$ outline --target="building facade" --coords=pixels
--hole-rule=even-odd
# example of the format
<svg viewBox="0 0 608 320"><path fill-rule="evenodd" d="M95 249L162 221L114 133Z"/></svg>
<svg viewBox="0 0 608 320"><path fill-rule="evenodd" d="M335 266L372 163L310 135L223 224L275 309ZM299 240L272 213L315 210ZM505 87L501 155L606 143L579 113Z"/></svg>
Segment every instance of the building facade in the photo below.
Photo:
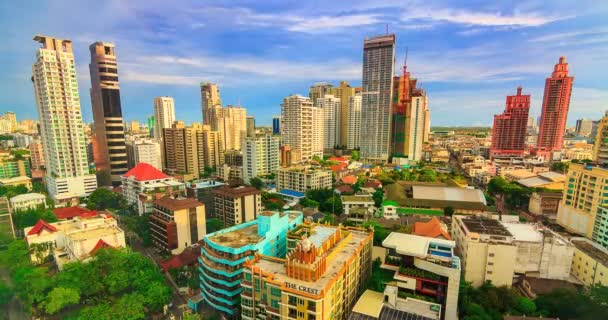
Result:
<svg viewBox="0 0 608 320"><path fill-rule="evenodd" d="M341 113L341 100L330 94L326 94L324 97L315 99L315 106L323 110L323 147L326 149L332 149L340 145L341 133L341 122L342 118Z"/></svg>
<svg viewBox="0 0 608 320"><path fill-rule="evenodd" d="M120 176L127 172L127 157L120 96L117 63L114 43L97 42L90 45L91 60L89 67L91 82L91 87L90 91L94 124L94 145L93 154L97 172L98 184L103 186L118 185L121 180Z"/></svg>
<svg viewBox="0 0 608 320"><path fill-rule="evenodd" d="M296 150L300 158L291 160L294 162L309 161L315 156L323 157L324 118L323 109L315 107L311 99L300 95L293 95L283 99L281 106L281 111L282 127L281 132L283 141L283 145L289 146L292 150Z"/></svg>
<svg viewBox="0 0 608 320"><path fill-rule="evenodd" d="M272 134L260 134L253 137L246 138L243 142L242 153L243 179L245 183L249 183L252 178L268 175L277 172L279 167L279 155L280 137Z"/></svg>
<svg viewBox="0 0 608 320"><path fill-rule="evenodd" d="M389 156L391 127L393 78L395 57L395 34L367 38L364 42L363 57L361 123L366 124L361 127L361 158L373 161L387 161Z"/></svg>
<svg viewBox="0 0 608 320"><path fill-rule="evenodd" d="M215 217L222 221L225 227L236 225L256 219L258 215L262 210L261 192L254 187L246 186L230 187L225 185L212 191L214 198L214 211Z"/></svg>
<svg viewBox="0 0 608 320"><path fill-rule="evenodd" d="M256 129L255 120L254 116L247 116L246 119L246 128L247 134L246 132L246 137L255 137L256 133Z"/></svg>
<svg viewBox="0 0 608 320"><path fill-rule="evenodd" d="M19 195L13 197L9 199L10 207L11 212L22 211L30 209L46 208L46 196L42 194L38 193L29 193L25 194Z"/></svg>
<svg viewBox="0 0 608 320"><path fill-rule="evenodd" d="M574 78L568 74L568 65L563 55L555 66L551 77L546 79L544 93L537 147L539 154L549 156L553 152L558 152L562 149L563 138L566 128L567 115L568 113L573 82Z"/></svg>
<svg viewBox="0 0 608 320"><path fill-rule="evenodd" d="M174 255L179 254L187 248L195 244L205 236L206 230L205 205L192 198L179 198L163 197L153 202L153 210L149 216L150 230L150 235L153 243L158 249L167 251Z"/></svg>
<svg viewBox="0 0 608 320"><path fill-rule="evenodd" d="M123 196L129 205L135 206L139 215L146 213L151 213L153 210L153 202L165 196L185 196L186 193L184 184L163 173L149 164L142 162L137 165L122 176L122 192Z"/></svg>
<svg viewBox="0 0 608 320"><path fill-rule="evenodd" d="M522 87L517 87L517 95L511 96L507 96L506 103L506 110L501 114L494 116L494 121L492 129L492 135L491 156L523 156L526 150L526 139L528 119L530 104L530 95L522 95Z"/></svg>
<svg viewBox="0 0 608 320"><path fill-rule="evenodd" d="M362 229L310 224L306 223L297 227L288 234L288 254L283 258L265 256L259 251L253 259L246 261L243 274L241 298L241 318L246 319L345 319L352 309L371 272L371 257L373 232Z"/></svg>
<svg viewBox="0 0 608 320"><path fill-rule="evenodd" d="M272 133L276 135L280 135L281 133L281 117L279 116L273 116L272 121Z"/></svg>
<svg viewBox="0 0 608 320"><path fill-rule="evenodd" d="M128 161L128 167L131 168L135 167L138 163L147 163L159 170L162 170L162 159L161 146L159 142L155 140L151 139L135 139L137 140L128 141L126 145L127 149Z"/></svg>
<svg viewBox="0 0 608 320"><path fill-rule="evenodd" d="M186 186L187 188L187 196L190 198L194 198L204 205L205 213L205 217L210 218L215 218L214 201L214 197L213 190L225 185L223 182L211 179L189 182Z"/></svg>
<svg viewBox="0 0 608 320"><path fill-rule="evenodd" d="M45 167L46 163L45 162L43 145L39 139L35 139L28 147L30 151L30 156L31 168L35 170L39 170Z"/></svg>
<svg viewBox="0 0 608 320"><path fill-rule="evenodd" d="M174 99L171 97L164 96L166 97L154 97L154 138L162 142L163 135L163 129L167 128L171 128L176 119L175 118L175 110Z"/></svg>
<svg viewBox="0 0 608 320"><path fill-rule="evenodd" d="M45 179L47 190L52 198L57 202L69 201L74 198L86 196L97 188L97 177L89 171L86 146L78 88L74 58L71 41L43 36L37 36L33 39L43 45L37 51L36 61L32 68L32 77L37 105L41 135L46 163L46 174Z"/></svg>
<svg viewBox="0 0 608 320"><path fill-rule="evenodd" d="M199 261L201 295L205 303L214 309L230 317L238 317L240 305L241 283L243 279L244 268L243 264L257 253L279 257L284 257L287 253L287 233L303 222L303 213L296 211L288 211L281 213L268 211L259 215L257 219L231 227L206 235L203 239Z"/></svg>
<svg viewBox="0 0 608 320"><path fill-rule="evenodd" d="M201 99L201 106L203 121L203 125L211 125L214 117L213 112L213 107L218 105L221 106L221 101L219 87L215 84L206 82L200 83Z"/></svg>
<svg viewBox="0 0 608 320"><path fill-rule="evenodd" d="M247 134L246 109L239 106L228 106L224 108L216 108L214 112L215 119L214 120L216 127L211 126L211 129L219 132L223 140L223 150L241 150L242 142L245 138Z"/></svg>
<svg viewBox="0 0 608 320"><path fill-rule="evenodd" d="M348 104L347 128L347 141L346 145L348 149L352 150L359 149L360 145L361 123L361 108L362 98L360 94L359 94L349 97Z"/></svg>
<svg viewBox="0 0 608 320"><path fill-rule="evenodd" d="M0 179L12 178L17 177L24 176L31 177L32 174L29 161L25 160L0 160Z"/></svg>
<svg viewBox="0 0 608 320"><path fill-rule="evenodd" d="M572 264L571 274L586 286L601 285L606 286L608 282L608 250L592 242L585 238L573 238L572 242L575 248Z"/></svg>
<svg viewBox="0 0 608 320"><path fill-rule="evenodd" d="M602 166L608 166L608 110L602 119L598 123L595 137L593 137L595 142L593 149L593 160L598 164Z"/></svg>
<svg viewBox="0 0 608 320"><path fill-rule="evenodd" d="M342 146L346 146L348 142L349 111L349 104L350 98L356 94L356 87L351 87L347 81L340 81L339 85L335 87L330 88L329 91L332 95L340 100L340 118L339 122L340 126L339 130L340 136L338 145Z"/></svg>
<svg viewBox="0 0 608 320"><path fill-rule="evenodd" d="M309 166L290 166L292 167L279 168L277 178L277 190L290 190L304 193L309 190L332 188L332 171L319 168L313 168Z"/></svg>
<svg viewBox="0 0 608 320"><path fill-rule="evenodd" d="M583 118L582 119L578 119L576 120L575 133L580 136L589 136L591 133L593 129L593 122L595 122L591 119Z"/></svg>
<svg viewBox="0 0 608 320"><path fill-rule="evenodd" d="M424 142L426 123L426 119L428 111L428 99L424 91L420 91L411 97L411 104L409 122L409 133L407 139L408 150L407 157L409 161L421 161L422 157L422 147Z"/></svg>

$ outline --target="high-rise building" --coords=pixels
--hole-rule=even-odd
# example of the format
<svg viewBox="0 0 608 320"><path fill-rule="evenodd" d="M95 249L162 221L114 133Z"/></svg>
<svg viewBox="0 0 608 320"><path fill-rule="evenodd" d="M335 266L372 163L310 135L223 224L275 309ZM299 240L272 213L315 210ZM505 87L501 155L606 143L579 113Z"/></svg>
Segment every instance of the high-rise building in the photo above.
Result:
<svg viewBox="0 0 608 320"><path fill-rule="evenodd" d="M16 114L15 113L11 111L7 111L2 115L0 115L0 120L2 123L0 126L0 132L5 133L12 133L16 131L18 127L17 126Z"/></svg>
<svg viewBox="0 0 608 320"><path fill-rule="evenodd" d="M281 134L281 117L279 116L273 116L272 121L272 133L275 134Z"/></svg>
<svg viewBox="0 0 608 320"><path fill-rule="evenodd" d="M549 157L552 153L561 151L568 113L573 82L574 78L568 74L568 65L566 62L566 58L562 56L559 61L555 66L551 77L546 79L541 116L540 128L537 146L539 155L543 155Z"/></svg>
<svg viewBox="0 0 608 320"><path fill-rule="evenodd" d="M332 188L332 171L318 168L314 168L310 166L291 166L293 167L280 168L278 172L276 185L278 190L289 190L304 193L310 190L323 189Z"/></svg>
<svg viewBox="0 0 608 320"><path fill-rule="evenodd" d="M203 124L207 125L211 125L214 117L213 112L213 106L221 106L221 101L219 89L217 85L212 83L204 82L200 84L201 98L201 104L203 119Z"/></svg>
<svg viewBox="0 0 608 320"><path fill-rule="evenodd" d="M140 129L140 123L137 121L131 121L129 125L129 131L132 133L139 133Z"/></svg>
<svg viewBox="0 0 608 320"><path fill-rule="evenodd" d="M252 259L246 261L243 273L241 300L242 319L266 318L283 319L346 319L371 273L372 262L373 232L365 229L304 223L287 235L287 255L283 258L258 254Z"/></svg>
<svg viewBox="0 0 608 320"><path fill-rule="evenodd" d="M41 169L45 167L45 162L43 146L39 138L37 138L29 145L30 155L31 167L33 170L37 170Z"/></svg>
<svg viewBox="0 0 608 320"><path fill-rule="evenodd" d="M205 166L213 168L216 168L220 166L224 163L224 151L223 146L222 137L220 133L216 131L212 131L210 125L203 125L201 130L201 134L200 143L202 142L202 148L204 157L203 161Z"/></svg>
<svg viewBox="0 0 608 320"><path fill-rule="evenodd" d="M347 134L347 149L353 150L359 148L360 144L361 122L361 106L362 98L360 94L357 94L349 97L348 106Z"/></svg>
<svg viewBox="0 0 608 320"><path fill-rule="evenodd" d="M174 98L165 96L163 97L155 97L154 100L154 136L157 140L162 141L163 137L163 129L167 128L171 128L175 120L175 115Z"/></svg>
<svg viewBox="0 0 608 320"><path fill-rule="evenodd" d="M608 247L608 227L606 227L608 219L608 213L601 208L608 203L608 193L604 190L608 190L608 170L604 168L591 166L591 165L571 163L566 177L567 185L564 191L562 200L559 206L557 217L557 223L561 225L571 232L580 234L596 242L601 243Z"/></svg>
<svg viewBox="0 0 608 320"><path fill-rule="evenodd" d="M249 137L244 140L242 149L243 169L243 179L245 183L250 183L250 179L257 177L271 174L277 172L279 167L279 153L280 139L278 136L270 134L260 134L254 137Z"/></svg>
<svg viewBox="0 0 608 320"><path fill-rule="evenodd" d="M323 122L323 109L314 106L311 99L300 95L292 95L283 99L281 106L282 117L282 133L283 145L287 145L299 155L300 159L292 159L293 162L306 161L310 160L315 156L323 157L323 139L324 133Z"/></svg>
<svg viewBox="0 0 608 320"><path fill-rule="evenodd" d="M212 122L211 128L217 131L221 134L223 141L223 150L240 150L242 142L247 135L246 109L239 106L228 106L224 108L215 108L213 112L214 118Z"/></svg>
<svg viewBox="0 0 608 320"><path fill-rule="evenodd" d="M593 160L602 166L608 166L608 110L602 119L598 123L595 135L594 139L595 139L593 154Z"/></svg>
<svg viewBox="0 0 608 320"><path fill-rule="evenodd" d="M327 149L332 149L340 145L341 129L341 103L340 99L327 93L324 97L315 99L315 107L321 108L323 111L323 128L324 132L323 137L323 147Z"/></svg>
<svg viewBox="0 0 608 320"><path fill-rule="evenodd" d="M156 123L154 115L152 115L147 118L148 131L148 135L153 138L157 139L159 138L155 136Z"/></svg>
<svg viewBox="0 0 608 320"><path fill-rule="evenodd" d="M123 125L116 55L114 43L96 42L90 45L91 60L89 67L91 82L91 87L90 91L94 123L94 147L93 154L97 172L98 184L107 186L120 184L120 176L127 172L127 158Z"/></svg>
<svg viewBox="0 0 608 320"><path fill-rule="evenodd" d="M148 163L141 162L122 176L122 194L126 201L130 205L135 205L140 216L146 213L151 213L153 210L153 201L166 196L175 197L182 197L186 195L186 191L185 184L178 181L174 178L165 174Z"/></svg>
<svg viewBox="0 0 608 320"><path fill-rule="evenodd" d="M317 102L315 101L320 98L323 98L325 95L330 93L330 89L334 86L326 82L320 82L312 85L309 90L309 98L312 100L313 104Z"/></svg>
<svg viewBox="0 0 608 320"><path fill-rule="evenodd" d="M151 139L135 139L137 140L128 141L126 145L127 146L128 164L129 168L133 168L138 164L142 162L149 164L158 170L162 170L162 165L161 146L159 142L155 140Z"/></svg>
<svg viewBox="0 0 608 320"><path fill-rule="evenodd" d="M595 122L591 119L583 118L582 119L578 119L576 120L576 124L575 131L577 135L582 136L588 136L591 134L593 127L593 122Z"/></svg>
<svg viewBox="0 0 608 320"><path fill-rule="evenodd" d="M36 61L32 68L32 79L35 93L40 124L40 129L46 163L46 175L45 179L48 192L56 202L64 202L72 199L86 196L97 188L97 180L95 175L89 172L85 137L84 133L74 58L71 41L44 36L37 36L33 39L43 45L37 50Z"/></svg>
<svg viewBox="0 0 608 320"><path fill-rule="evenodd" d="M181 198L163 197L154 201L154 205L152 213L148 217L150 229L150 235L152 242L158 249L169 252L174 255L179 254L191 245L197 244L199 240L202 240L206 232L205 205L192 198Z"/></svg>
<svg viewBox="0 0 608 320"><path fill-rule="evenodd" d="M6 159L2 159L4 160L0 160L0 179L5 179L19 177L31 177L32 173L31 172L30 162L26 160L18 160L14 159L12 160Z"/></svg>
<svg viewBox="0 0 608 320"><path fill-rule="evenodd" d="M256 129L255 120L254 116L247 116L246 119L246 137L255 137L256 133Z"/></svg>
<svg viewBox="0 0 608 320"><path fill-rule="evenodd" d="M422 146L424 142L426 123L426 118L428 114L428 99L424 90L421 90L413 94L411 98L411 104L409 120L409 134L407 138L408 140L408 151L407 155L409 160L414 161L420 161L422 158Z"/></svg>
<svg viewBox="0 0 608 320"><path fill-rule="evenodd" d="M251 186L242 186L232 187L225 185L212 191L214 198L214 207L215 217L222 221L225 227L236 225L256 219L258 215L262 210L261 191Z"/></svg>
<svg viewBox="0 0 608 320"><path fill-rule="evenodd" d="M522 87L517 87L517 95L507 96L506 101L506 106L505 111L501 114L494 116L494 121L492 131L492 143L490 152L492 157L497 156L522 156L525 152L526 145L525 145L530 104L530 95L522 95Z"/></svg>
<svg viewBox="0 0 608 320"><path fill-rule="evenodd" d="M203 152L199 152L199 144L197 140L197 134L201 131L200 124L194 126L186 127L182 121L175 121L171 128L163 129L164 157L165 168L169 173L178 174L190 174L197 178L204 172Z"/></svg>
<svg viewBox="0 0 608 320"><path fill-rule="evenodd" d="M362 100L361 123L366 124L361 127L360 147L361 151L361 158L373 161L387 161L390 153L393 77L395 57L395 34L367 38L364 42L362 85Z"/></svg>
<svg viewBox="0 0 608 320"><path fill-rule="evenodd" d="M350 86L347 81L340 81L339 86L330 88L329 93L340 100L340 118L339 122L340 126L339 133L340 134L339 143L340 146L346 146L348 138L348 121L349 103L350 97L355 95L356 88Z"/></svg>

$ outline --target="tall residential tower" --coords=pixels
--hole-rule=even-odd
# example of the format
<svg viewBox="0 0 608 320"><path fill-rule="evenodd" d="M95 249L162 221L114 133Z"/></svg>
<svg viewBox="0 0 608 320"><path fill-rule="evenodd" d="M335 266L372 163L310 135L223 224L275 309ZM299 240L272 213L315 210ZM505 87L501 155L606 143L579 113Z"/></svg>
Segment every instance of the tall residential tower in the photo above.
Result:
<svg viewBox="0 0 608 320"><path fill-rule="evenodd" d="M288 146L297 152L294 152L300 156L296 159L292 159L293 162L307 161L316 156L323 157L324 118L323 109L313 106L313 102L310 98L299 95L292 95L283 99L281 106L282 126L282 133L283 145Z"/></svg>
<svg viewBox="0 0 608 320"><path fill-rule="evenodd" d="M71 41L38 35L33 39L43 45L37 50L36 60L32 68L32 76L40 124L40 130L46 162L46 175L45 179L48 192L53 199L58 202L67 202L74 198L86 196L97 188L97 180L95 175L89 172L86 146L74 58Z"/></svg>
<svg viewBox="0 0 608 320"><path fill-rule="evenodd" d="M91 61L89 65L91 80L91 87L90 91L94 123L94 145L93 153L99 185L119 185L121 180L120 176L127 172L127 157L123 124L115 47L112 43L97 42L90 45Z"/></svg>
<svg viewBox="0 0 608 320"><path fill-rule="evenodd" d="M204 82L200 84L201 98L201 104L203 119L203 124L210 125L213 117L212 111L214 106L221 105L220 93L217 85L212 83Z"/></svg>
<svg viewBox="0 0 608 320"><path fill-rule="evenodd" d="M362 82L362 94L361 123L362 123L360 143L361 153L361 158L373 161L387 161L390 153L390 142L391 128L393 79L395 56L395 34L369 38L364 41Z"/></svg>
<svg viewBox="0 0 608 320"><path fill-rule="evenodd" d="M506 110L501 114L494 116L494 121L492 131L492 142L490 152L492 157L499 156L521 156L525 153L527 128L530 103L530 95L522 95L522 87L517 87L517 95L511 96L507 96L506 101Z"/></svg>

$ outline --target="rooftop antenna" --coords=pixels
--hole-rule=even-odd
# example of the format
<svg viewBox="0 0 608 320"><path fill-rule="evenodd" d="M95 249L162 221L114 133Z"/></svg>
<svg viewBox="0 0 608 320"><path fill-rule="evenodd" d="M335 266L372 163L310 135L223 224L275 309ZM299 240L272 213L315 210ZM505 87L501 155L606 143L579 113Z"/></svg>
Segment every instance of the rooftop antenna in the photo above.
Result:
<svg viewBox="0 0 608 320"><path fill-rule="evenodd" d="M404 75L405 75L407 67L408 51L408 49L410 48L406 47L406 52L404 62L403 71Z"/></svg>

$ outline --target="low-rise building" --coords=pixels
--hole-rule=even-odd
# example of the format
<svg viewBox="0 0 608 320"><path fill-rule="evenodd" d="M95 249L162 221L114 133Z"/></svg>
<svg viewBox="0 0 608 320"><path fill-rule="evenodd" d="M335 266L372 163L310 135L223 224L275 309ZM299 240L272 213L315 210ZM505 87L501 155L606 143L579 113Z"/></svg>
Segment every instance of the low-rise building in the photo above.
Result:
<svg viewBox="0 0 608 320"><path fill-rule="evenodd" d="M572 263L571 274L586 286L591 286L597 284L605 286L608 285L608 250L593 242L585 238L573 238L571 241L575 248Z"/></svg>
<svg viewBox="0 0 608 320"><path fill-rule="evenodd" d="M31 171L30 164L28 160L0 160L0 179L5 179L25 176L27 177L31 177Z"/></svg>
<svg viewBox="0 0 608 320"><path fill-rule="evenodd" d="M347 220L357 223L363 223L369 220L373 215L375 211L374 203L375 203L371 195L366 194L364 195L341 196L342 203L343 209L343 213L347 218Z"/></svg>
<svg viewBox="0 0 608 320"><path fill-rule="evenodd" d="M385 289L385 296L389 296L388 301L390 305L401 306L400 310L433 319L458 320L457 310L461 271L460 259L453 253L456 245L454 241L393 232L381 244L388 249L382 267L395 272L392 286Z"/></svg>
<svg viewBox="0 0 608 320"><path fill-rule="evenodd" d="M205 205L205 215L207 218L211 218L215 217L214 202L214 196L212 191L225 185L223 182L211 179L207 179L189 183L186 185L187 189L187 196L192 198L196 198L200 202Z"/></svg>
<svg viewBox="0 0 608 320"><path fill-rule="evenodd" d="M22 211L30 209L36 209L41 207L46 208L46 196L42 194L36 193L29 193L25 194L19 195L13 197L9 199L10 204L11 212Z"/></svg>
<svg viewBox="0 0 608 320"><path fill-rule="evenodd" d="M531 188L543 188L553 190L563 190L564 186L565 176L562 174L550 171L542 172L535 176L523 179L517 180L517 183L526 187Z"/></svg>
<svg viewBox="0 0 608 320"><path fill-rule="evenodd" d="M243 186L231 187L226 185L213 190L214 200L214 211L215 217L221 220L226 227L240 224L244 222L255 220L260 212L262 212L262 207L261 192L255 188L250 186Z"/></svg>
<svg viewBox="0 0 608 320"><path fill-rule="evenodd" d="M224 181L242 181L243 179L243 167L234 165L223 164L216 167L216 174L218 177Z"/></svg>
<svg viewBox="0 0 608 320"><path fill-rule="evenodd" d="M310 190L330 188L332 187L332 171L319 168L314 168L310 166L290 166L292 167L280 168L277 177L277 189L279 190L286 189L304 193Z"/></svg>
<svg viewBox="0 0 608 320"><path fill-rule="evenodd" d="M165 196L184 196L186 193L184 184L169 176L163 173L148 163L141 162L122 176L122 193L128 204L136 206L139 215L152 212L153 204L154 200L160 199Z"/></svg>
<svg viewBox="0 0 608 320"><path fill-rule="evenodd" d="M24 228L25 239L32 252L30 258L35 263L42 263L51 253L60 271L66 263L77 261L85 261L89 259L94 255L95 251L103 247L109 247L114 248L121 247L125 247L125 238L123 230L119 228L115 219L107 215L100 215L90 218L82 218L78 217L70 220L48 223L43 220L39 220L34 227ZM31 248L36 245L38 248Z"/></svg>
<svg viewBox="0 0 608 320"><path fill-rule="evenodd" d="M180 198L164 197L153 202L154 208L152 212L149 216L150 230L150 234L153 244L161 250L167 251L174 255L179 254L185 249L195 244L203 238L206 232L205 205L192 198Z"/></svg>
<svg viewBox="0 0 608 320"><path fill-rule="evenodd" d="M201 295L205 304L216 310L230 317L238 317L240 305L241 284L244 269L243 264L257 253L277 257L284 257L287 253L287 233L303 222L303 214L298 211L287 211L282 213L266 211L260 214L256 220L250 221L209 234L204 237L201 246L201 254L199 261Z"/></svg>
<svg viewBox="0 0 608 320"><path fill-rule="evenodd" d="M241 318L249 319L345 319L352 309L371 272L373 231L364 229L311 224L305 223L290 232L288 236L288 255L284 258L265 256L258 252L253 259L246 261L243 276L241 298Z"/></svg>
<svg viewBox="0 0 608 320"><path fill-rule="evenodd" d="M5 186L3 187L12 186L24 186L29 190L33 189L32 188L32 179L26 176L19 176L17 177L1 179L0 180L0 186Z"/></svg>
<svg viewBox="0 0 608 320"><path fill-rule="evenodd" d="M529 212L538 219L542 219L543 218L554 221L556 219L558 210L559 204L562 198L562 193L554 192L534 192L530 197L528 208Z"/></svg>

